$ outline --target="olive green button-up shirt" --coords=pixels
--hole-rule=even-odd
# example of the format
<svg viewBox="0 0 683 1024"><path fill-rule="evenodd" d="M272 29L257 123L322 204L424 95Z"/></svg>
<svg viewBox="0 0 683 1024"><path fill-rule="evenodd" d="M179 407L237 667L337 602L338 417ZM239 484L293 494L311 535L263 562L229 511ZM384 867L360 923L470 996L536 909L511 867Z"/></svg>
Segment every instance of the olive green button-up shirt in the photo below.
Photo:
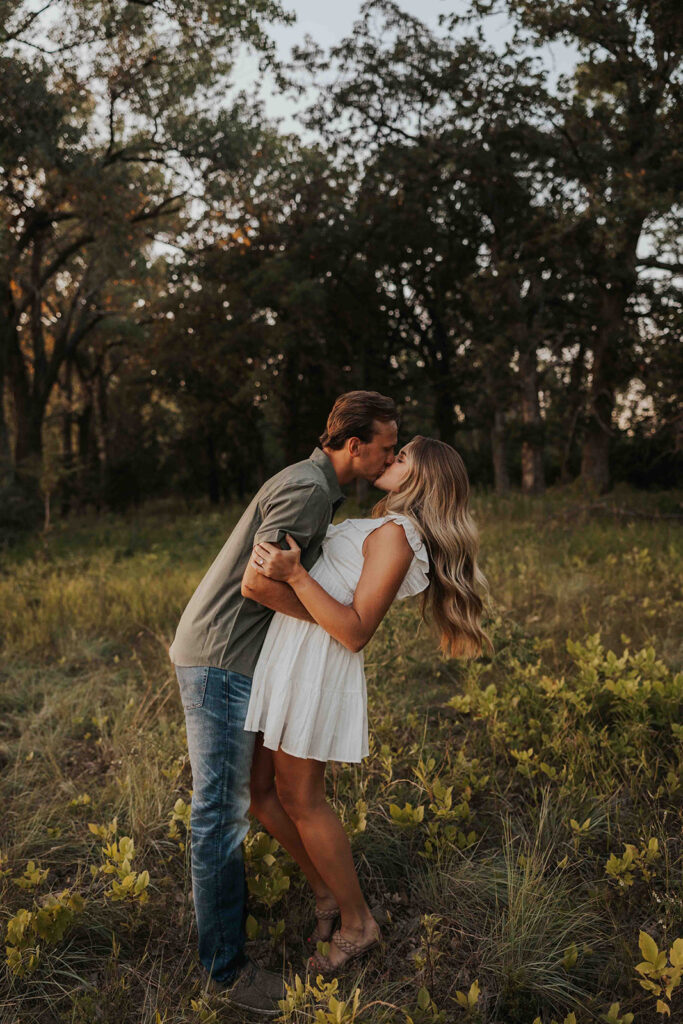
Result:
<svg viewBox="0 0 683 1024"><path fill-rule="evenodd" d="M319 556L323 539L334 514L344 498L331 462L321 448L316 448L308 459L287 467L264 483L247 508L198 586L183 613L169 652L172 662L185 666L209 665L252 676L273 611L241 595L241 582L255 542L267 541L280 544L288 532L302 548L301 562L309 570Z"/></svg>

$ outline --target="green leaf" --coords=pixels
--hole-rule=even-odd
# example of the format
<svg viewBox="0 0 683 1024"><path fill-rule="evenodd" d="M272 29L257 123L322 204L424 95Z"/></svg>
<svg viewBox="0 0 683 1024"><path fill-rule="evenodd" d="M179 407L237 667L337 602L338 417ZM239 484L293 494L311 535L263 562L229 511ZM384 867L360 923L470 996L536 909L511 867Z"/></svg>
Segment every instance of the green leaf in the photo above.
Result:
<svg viewBox="0 0 683 1024"><path fill-rule="evenodd" d="M639 933L639 946L642 954L645 960L654 965L656 963L659 951L656 943L652 937L642 929Z"/></svg>
<svg viewBox="0 0 683 1024"><path fill-rule="evenodd" d="M419 1009L424 1010L428 1009L431 1002L430 992L425 988L423 987L418 991L417 1002Z"/></svg>
<svg viewBox="0 0 683 1024"><path fill-rule="evenodd" d="M683 938L677 938L669 951L669 957L671 964L675 967L683 969Z"/></svg>

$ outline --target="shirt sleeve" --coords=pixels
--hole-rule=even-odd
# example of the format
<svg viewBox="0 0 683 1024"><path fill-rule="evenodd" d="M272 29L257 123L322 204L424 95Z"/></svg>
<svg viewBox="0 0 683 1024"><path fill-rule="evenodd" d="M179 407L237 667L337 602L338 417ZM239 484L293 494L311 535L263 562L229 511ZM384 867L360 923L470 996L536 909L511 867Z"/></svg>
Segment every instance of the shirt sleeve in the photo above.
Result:
<svg viewBox="0 0 683 1024"><path fill-rule="evenodd" d="M262 521L254 537L254 544L261 542L269 542L287 547L285 536L288 532L302 549L306 549L315 536L325 532L330 521L331 507L329 500L320 487L314 484L307 484L303 486L294 485L284 488L269 498L262 508Z"/></svg>

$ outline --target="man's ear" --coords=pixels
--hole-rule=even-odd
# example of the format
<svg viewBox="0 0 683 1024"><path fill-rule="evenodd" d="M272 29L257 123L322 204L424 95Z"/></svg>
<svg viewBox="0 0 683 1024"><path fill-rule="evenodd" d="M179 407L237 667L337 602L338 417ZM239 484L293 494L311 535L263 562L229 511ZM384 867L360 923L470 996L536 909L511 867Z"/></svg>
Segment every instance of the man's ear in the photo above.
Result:
<svg viewBox="0 0 683 1024"><path fill-rule="evenodd" d="M360 439L356 437L352 437L347 440L348 452L351 457L356 457L360 454L361 444L362 443Z"/></svg>

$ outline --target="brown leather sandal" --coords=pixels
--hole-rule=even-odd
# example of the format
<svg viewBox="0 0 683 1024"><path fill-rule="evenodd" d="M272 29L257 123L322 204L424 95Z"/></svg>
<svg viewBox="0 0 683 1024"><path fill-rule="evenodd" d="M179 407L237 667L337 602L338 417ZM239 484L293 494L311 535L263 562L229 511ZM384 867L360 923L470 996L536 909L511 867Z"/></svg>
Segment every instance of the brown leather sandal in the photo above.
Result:
<svg viewBox="0 0 683 1024"><path fill-rule="evenodd" d="M340 974L353 961L365 955L376 948L382 948L383 944L381 933L375 938L366 943L355 943L343 937L338 928L332 935L330 942L335 944L339 950L346 954L345 959L333 966L328 956L324 956L318 952L309 958L308 965L311 972L325 976Z"/></svg>
<svg viewBox="0 0 683 1024"><path fill-rule="evenodd" d="M326 909L318 909L316 906L314 913L317 921L328 920L332 922L332 931L334 931L334 926L339 916L340 912L338 907ZM319 932L318 924L306 941L309 945L315 948L318 942L329 942L331 937L330 935L323 937Z"/></svg>

